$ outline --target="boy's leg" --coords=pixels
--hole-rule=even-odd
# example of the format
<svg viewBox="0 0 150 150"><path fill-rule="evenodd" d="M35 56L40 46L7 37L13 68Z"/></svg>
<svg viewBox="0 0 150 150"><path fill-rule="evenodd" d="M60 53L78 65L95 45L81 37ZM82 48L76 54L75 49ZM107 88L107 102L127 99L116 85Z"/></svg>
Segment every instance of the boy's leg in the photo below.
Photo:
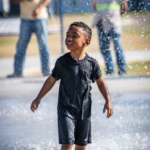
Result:
<svg viewBox="0 0 150 150"><path fill-rule="evenodd" d="M71 144L62 144L61 150L72 150L73 145Z"/></svg>
<svg viewBox="0 0 150 150"><path fill-rule="evenodd" d="M71 144L62 144L61 150L72 150L73 145ZM86 146L84 146L76 145L75 148L75 150L86 150Z"/></svg>
<svg viewBox="0 0 150 150"><path fill-rule="evenodd" d="M92 142L91 137L91 118L89 118L82 120L78 119L76 124L75 133L75 138L76 150L81 149L81 150L85 150L87 143L91 143Z"/></svg>
<svg viewBox="0 0 150 150"><path fill-rule="evenodd" d="M58 116L58 130L59 140L59 144L62 144L63 148L66 147L70 146L68 145L73 145L75 141L74 130L75 132L75 120L72 119L66 116Z"/></svg>
<svg viewBox="0 0 150 150"><path fill-rule="evenodd" d="M58 116L58 122L59 140L59 144L62 144L62 146L61 150L71 150L73 144L76 144L76 146L75 150L85 150L86 148L87 143L91 143L91 118L88 118L84 120L75 120L65 116Z"/></svg>
<svg viewBox="0 0 150 150"><path fill-rule="evenodd" d="M76 145L75 150L86 150L86 146L84 146Z"/></svg>

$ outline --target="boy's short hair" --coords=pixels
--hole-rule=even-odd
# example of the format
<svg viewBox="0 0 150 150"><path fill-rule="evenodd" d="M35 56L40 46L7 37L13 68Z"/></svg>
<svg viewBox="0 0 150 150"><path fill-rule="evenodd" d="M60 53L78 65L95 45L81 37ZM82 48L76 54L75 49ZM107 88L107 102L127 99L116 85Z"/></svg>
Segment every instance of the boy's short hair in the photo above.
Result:
<svg viewBox="0 0 150 150"><path fill-rule="evenodd" d="M92 35L92 31L90 27L86 24L82 22L74 22L68 27L76 26L82 28L87 34L89 39L91 40Z"/></svg>

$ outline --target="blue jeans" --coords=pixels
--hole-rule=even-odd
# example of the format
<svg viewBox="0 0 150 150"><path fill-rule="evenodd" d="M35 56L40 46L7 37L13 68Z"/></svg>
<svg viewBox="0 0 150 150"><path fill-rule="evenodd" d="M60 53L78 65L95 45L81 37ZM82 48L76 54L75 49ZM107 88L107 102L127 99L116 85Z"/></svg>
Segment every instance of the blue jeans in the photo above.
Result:
<svg viewBox="0 0 150 150"><path fill-rule="evenodd" d="M100 49L105 61L106 67L106 74L112 74L110 75L114 74L114 65L112 59L110 48L110 42L109 38L110 36L113 42L116 56L118 68L119 70L119 74L125 74L126 72L126 64L123 52L123 49L121 41L121 36L116 33L114 29L113 29L107 33L105 33L100 23L99 25L98 23L97 27L98 31L99 43Z"/></svg>
<svg viewBox="0 0 150 150"><path fill-rule="evenodd" d="M45 74L50 72L49 61L49 51L47 35L48 35L47 28L47 19L33 20L23 20L23 19L21 20L20 31L19 40L17 44L17 49L15 57L14 66L14 73L18 75L22 75L23 71L24 63L26 54L27 46L30 40L32 33L35 33L37 37L41 58L42 73Z"/></svg>

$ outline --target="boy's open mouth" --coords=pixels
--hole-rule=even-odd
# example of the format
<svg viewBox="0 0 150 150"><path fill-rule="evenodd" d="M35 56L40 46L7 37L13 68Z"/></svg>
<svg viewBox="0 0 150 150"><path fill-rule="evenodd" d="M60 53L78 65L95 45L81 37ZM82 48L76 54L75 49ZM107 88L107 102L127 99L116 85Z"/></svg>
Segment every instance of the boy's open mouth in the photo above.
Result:
<svg viewBox="0 0 150 150"><path fill-rule="evenodd" d="M68 46L74 45L71 43L66 43L67 47Z"/></svg>

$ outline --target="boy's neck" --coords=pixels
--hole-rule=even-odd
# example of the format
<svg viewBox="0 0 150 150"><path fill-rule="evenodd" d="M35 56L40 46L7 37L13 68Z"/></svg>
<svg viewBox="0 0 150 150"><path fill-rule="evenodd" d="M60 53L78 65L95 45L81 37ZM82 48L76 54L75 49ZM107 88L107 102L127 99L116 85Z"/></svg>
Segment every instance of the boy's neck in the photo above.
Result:
<svg viewBox="0 0 150 150"><path fill-rule="evenodd" d="M73 59L77 61L81 60L86 56L85 51L70 51L70 54Z"/></svg>

